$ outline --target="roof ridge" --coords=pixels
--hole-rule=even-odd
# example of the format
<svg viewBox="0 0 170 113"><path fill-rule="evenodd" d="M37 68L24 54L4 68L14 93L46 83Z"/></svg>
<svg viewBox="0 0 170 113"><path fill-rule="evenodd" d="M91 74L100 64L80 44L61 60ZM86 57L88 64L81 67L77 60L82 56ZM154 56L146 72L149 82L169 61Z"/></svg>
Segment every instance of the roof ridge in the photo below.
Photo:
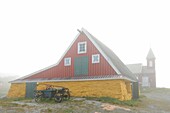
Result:
<svg viewBox="0 0 170 113"><path fill-rule="evenodd" d="M97 39L86 30L83 28L82 29L82 30L87 36L96 47L103 55L108 62L117 73L118 74L122 74L131 79L137 81L136 77L135 76L134 77L132 73L126 66L113 51L100 41Z"/></svg>
<svg viewBox="0 0 170 113"><path fill-rule="evenodd" d="M108 57L105 53L98 45L95 40L99 41L100 43L102 43L92 35L86 30L83 27L82 30L85 34L90 40L103 56L106 60L116 72L117 74L121 74L120 71L116 68L116 66L113 64L113 62L111 62L110 57ZM104 45L105 47L109 49L107 46L104 45L103 43L102 44ZM96 39L94 40L94 39Z"/></svg>

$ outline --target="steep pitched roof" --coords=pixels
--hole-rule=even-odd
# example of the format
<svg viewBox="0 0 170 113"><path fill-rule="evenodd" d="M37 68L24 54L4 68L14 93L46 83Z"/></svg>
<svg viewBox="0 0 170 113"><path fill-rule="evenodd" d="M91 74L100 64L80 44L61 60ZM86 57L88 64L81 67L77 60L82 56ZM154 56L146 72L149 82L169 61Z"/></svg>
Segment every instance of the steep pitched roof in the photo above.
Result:
<svg viewBox="0 0 170 113"><path fill-rule="evenodd" d="M150 49L147 55L146 59L155 59L154 53L153 52L151 48Z"/></svg>
<svg viewBox="0 0 170 113"><path fill-rule="evenodd" d="M126 65L130 71L134 74L137 74L142 73L142 64L140 63L136 64L130 64Z"/></svg>
<svg viewBox="0 0 170 113"><path fill-rule="evenodd" d="M93 36L86 30L83 27L80 32L85 34L95 46L104 57L107 61L112 67L120 77L118 78L125 79L133 81L137 81L136 77L131 73L131 72L125 65L116 55L115 53L101 42L98 40ZM31 74L18 79L14 81L11 82L22 82L24 78L25 79L36 74L46 70L58 65L61 61L67 52L71 47L76 39L77 39L80 34L81 33L79 33L74 40L67 50L61 58L58 63L43 69ZM117 76L116 78L112 76L109 76L113 79L117 79ZM70 79L71 81L71 78L65 78L64 80ZM76 77L72 78L72 80L76 79L74 78ZM79 79L82 80L82 78ZM44 79L43 81L45 81Z"/></svg>
<svg viewBox="0 0 170 113"><path fill-rule="evenodd" d="M115 53L101 42L92 35L86 30L82 28L82 30L88 37L96 46L105 57L106 55L106 60L108 61L118 74L121 74L135 81L137 81L136 77L132 74L132 73L126 66L118 57Z"/></svg>

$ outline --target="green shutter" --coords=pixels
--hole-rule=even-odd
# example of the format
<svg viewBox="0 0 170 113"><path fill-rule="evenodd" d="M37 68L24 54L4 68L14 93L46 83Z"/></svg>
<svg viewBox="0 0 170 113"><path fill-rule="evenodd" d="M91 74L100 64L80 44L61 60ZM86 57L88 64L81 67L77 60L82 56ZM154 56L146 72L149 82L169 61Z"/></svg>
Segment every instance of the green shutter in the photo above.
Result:
<svg viewBox="0 0 170 113"><path fill-rule="evenodd" d="M81 59L79 58L75 58L74 69L75 76L76 75L80 75L81 73Z"/></svg>
<svg viewBox="0 0 170 113"><path fill-rule="evenodd" d="M36 88L36 83L35 82L33 83L26 83L26 98L34 98L34 91Z"/></svg>
<svg viewBox="0 0 170 113"><path fill-rule="evenodd" d="M84 75L88 75L88 57L86 56L82 56L84 57L79 57L75 58L74 62L75 60L74 65L74 72L75 76Z"/></svg>
<svg viewBox="0 0 170 113"><path fill-rule="evenodd" d="M81 71L82 75L88 75L88 57L82 57L81 62L82 63L81 68L82 66Z"/></svg>

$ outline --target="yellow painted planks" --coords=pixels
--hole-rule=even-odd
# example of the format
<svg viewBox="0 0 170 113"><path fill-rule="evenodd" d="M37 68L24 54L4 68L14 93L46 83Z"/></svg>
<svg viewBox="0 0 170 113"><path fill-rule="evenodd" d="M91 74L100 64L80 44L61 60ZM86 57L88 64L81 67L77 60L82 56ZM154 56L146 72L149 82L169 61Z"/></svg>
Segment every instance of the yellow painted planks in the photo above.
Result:
<svg viewBox="0 0 170 113"><path fill-rule="evenodd" d="M72 96L79 97L109 97L116 98L120 100L129 100L132 98L132 94L130 82L129 81L121 80L98 80L94 81L83 81L65 82L47 82L39 83L37 90L41 90L45 89L47 84L52 85L65 87L70 89L71 93ZM26 91L26 84L24 83L12 83L10 89L8 93L8 97L12 98L25 97ZM46 85L42 85L43 84L44 84Z"/></svg>
<svg viewBox="0 0 170 113"><path fill-rule="evenodd" d="M131 88L130 84L131 83L123 80L99 80L97 81L84 81L66 82L50 82L38 83L41 84L46 84L59 86L66 87L70 89L71 93L72 96L83 97L109 97L116 98L120 100L130 100L132 96L131 90L126 88ZM39 89L45 89L45 85L40 85L36 88Z"/></svg>
<svg viewBox="0 0 170 113"><path fill-rule="evenodd" d="M24 83L12 83L8 92L8 93L7 97L12 98L14 98L25 97L26 89L26 84Z"/></svg>

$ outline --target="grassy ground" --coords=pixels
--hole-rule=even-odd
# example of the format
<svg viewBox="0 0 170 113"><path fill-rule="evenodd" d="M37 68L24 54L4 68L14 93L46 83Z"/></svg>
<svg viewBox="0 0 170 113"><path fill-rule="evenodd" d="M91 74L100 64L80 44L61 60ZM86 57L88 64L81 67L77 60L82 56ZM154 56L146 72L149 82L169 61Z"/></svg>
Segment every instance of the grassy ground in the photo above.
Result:
<svg viewBox="0 0 170 113"><path fill-rule="evenodd" d="M9 99L0 100L0 108L1 106L0 112L9 112L16 113L14 112L21 113L25 112L38 113L98 113L110 113L110 111L109 110L105 110L101 107L103 103L97 101L91 100L87 100L84 98L73 98L68 101L64 101L61 103L56 103L45 101L42 102L38 104L36 103L32 100L22 100L22 99L18 101L13 100ZM126 110L121 109L118 109L114 110L118 113L121 113L125 111Z"/></svg>
<svg viewBox="0 0 170 113"><path fill-rule="evenodd" d="M146 89L141 92L141 94L140 99L136 100L129 101L125 101L123 102L116 99L106 97L98 98L71 98L71 99L67 101L63 101L62 103L55 103L54 100L43 100L42 102L38 104L31 99L24 100L23 98L19 99L0 99L0 113L2 112L17 113L31 112L32 113L170 113L170 104L169 106L170 100L170 89L160 88L156 89Z"/></svg>

